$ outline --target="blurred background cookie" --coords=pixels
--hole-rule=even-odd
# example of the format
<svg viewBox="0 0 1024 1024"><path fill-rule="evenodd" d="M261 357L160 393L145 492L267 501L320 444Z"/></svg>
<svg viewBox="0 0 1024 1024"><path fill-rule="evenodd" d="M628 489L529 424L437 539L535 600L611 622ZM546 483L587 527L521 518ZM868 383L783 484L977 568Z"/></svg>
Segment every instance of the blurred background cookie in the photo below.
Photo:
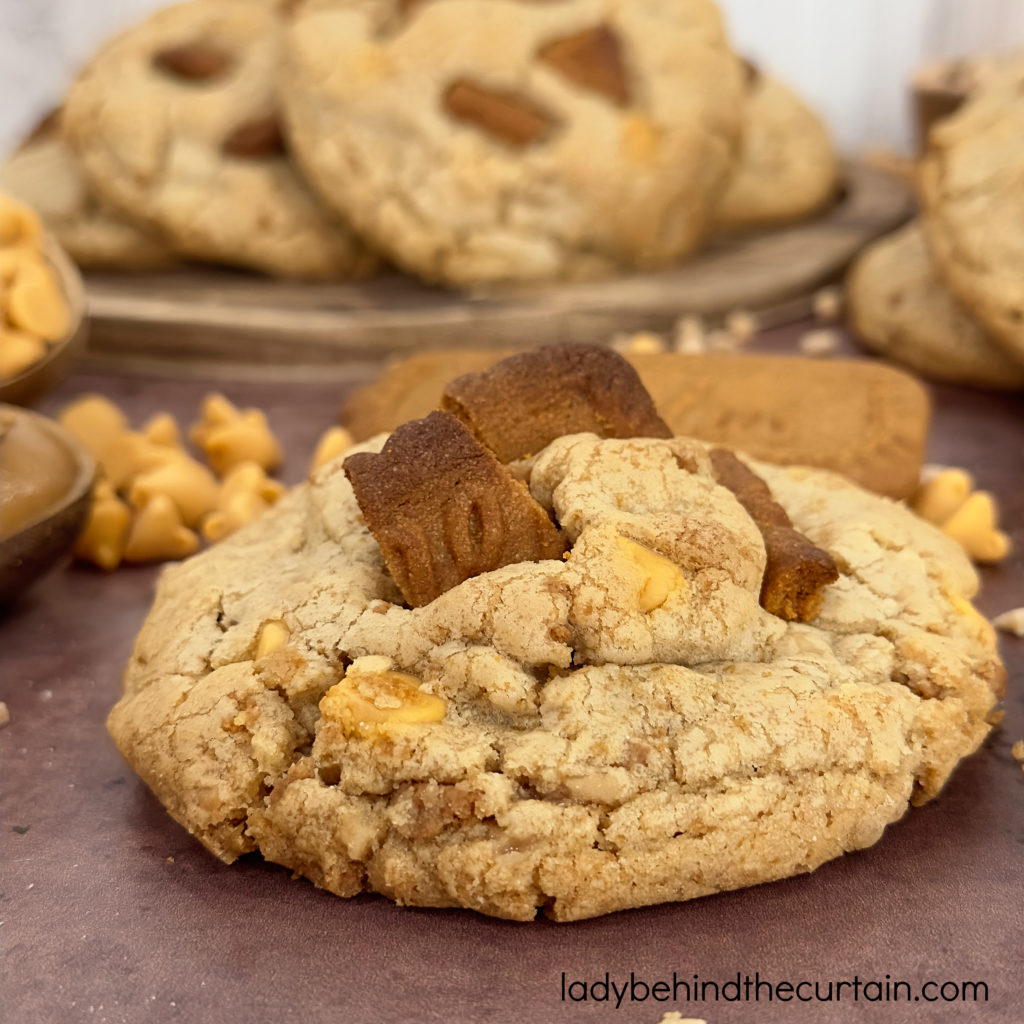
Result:
<svg viewBox="0 0 1024 1024"><path fill-rule="evenodd" d="M915 222L868 247L847 278L848 313L852 328L870 348L929 376L939 379L1005 389L1024 388L1024 365L1019 364L988 336L951 296L938 278L920 226Z"/></svg>
<svg viewBox="0 0 1024 1024"><path fill-rule="evenodd" d="M320 205L291 166L278 125L274 78L278 49L277 20L273 5L235 0L194 0L160 11L107 44L87 66L67 94L63 127L93 188L133 218L157 227L181 253L203 260L228 262L286 276L340 276L364 274L374 260L350 231Z"/></svg>
<svg viewBox="0 0 1024 1024"><path fill-rule="evenodd" d="M996 342L1024 366L1024 141L1024 61L1019 61L986 79L957 113L933 127L919 173L922 219L940 277Z"/></svg>
<svg viewBox="0 0 1024 1024"><path fill-rule="evenodd" d="M748 78L744 112L743 136L738 166L713 214L713 227L718 230L733 230L777 224L807 217L825 206L836 194L839 175L838 161L824 123L796 93L776 78L748 63Z"/></svg>
<svg viewBox="0 0 1024 1024"><path fill-rule="evenodd" d="M315 0L297 5L287 39L281 86L288 129L297 156L319 192L397 264L430 280L461 284L499 280L549 279L608 273L617 268L664 266L693 249L704 234L708 214L733 164L740 133L742 73L739 61L728 49L718 10L707 0L678 0L676 4L574 0L552 4L524 4L516 0L345 3L340 0Z"/></svg>
<svg viewBox="0 0 1024 1024"><path fill-rule="evenodd" d="M0 187L34 208L61 245L80 266L134 269L145 269L171 264L176 257L156 233L127 218L98 196L85 179L77 158L60 134L60 111L55 109L0 167Z"/></svg>

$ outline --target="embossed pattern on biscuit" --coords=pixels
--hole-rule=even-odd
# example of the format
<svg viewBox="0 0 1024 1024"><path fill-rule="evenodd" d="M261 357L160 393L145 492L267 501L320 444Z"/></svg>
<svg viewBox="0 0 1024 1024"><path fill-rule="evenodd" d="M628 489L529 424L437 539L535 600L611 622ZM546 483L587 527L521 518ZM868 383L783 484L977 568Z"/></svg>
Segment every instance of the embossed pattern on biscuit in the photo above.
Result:
<svg viewBox="0 0 1024 1024"><path fill-rule="evenodd" d="M709 452L716 479L734 494L761 531L768 556L761 589L761 604L768 611L784 619L806 622L815 618L822 607L825 587L838 579L838 571L832 557L794 529L789 516L773 497L767 484L727 449L715 448Z"/></svg>
<svg viewBox="0 0 1024 1024"><path fill-rule="evenodd" d="M457 419L441 411L398 427L379 453L356 453L345 460L344 467L367 525L380 546L384 561L407 602L414 607L425 605L464 580L511 563L560 558L567 545L562 534L527 490Z"/></svg>
<svg viewBox="0 0 1024 1024"><path fill-rule="evenodd" d="M634 368L620 355L607 347L564 344L549 346L505 359L485 371L461 376L447 385L442 396L441 408L461 420L504 463L535 455L555 438L568 434L590 432L606 438L650 437L671 438L672 432L660 416Z"/></svg>

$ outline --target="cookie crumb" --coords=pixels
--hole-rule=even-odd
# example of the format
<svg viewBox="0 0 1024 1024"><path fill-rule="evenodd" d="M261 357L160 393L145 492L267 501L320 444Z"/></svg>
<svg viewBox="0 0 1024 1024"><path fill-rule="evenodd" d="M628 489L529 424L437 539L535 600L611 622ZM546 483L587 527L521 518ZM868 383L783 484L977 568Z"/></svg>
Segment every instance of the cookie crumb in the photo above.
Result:
<svg viewBox="0 0 1024 1024"><path fill-rule="evenodd" d="M992 726L997 726L1001 724L1005 718L1006 713L1004 708L990 712L985 719L988 724Z"/></svg>
<svg viewBox="0 0 1024 1024"><path fill-rule="evenodd" d="M1001 631L1020 637L1024 637L1024 606L1005 611L993 619L993 625Z"/></svg>
<svg viewBox="0 0 1024 1024"><path fill-rule="evenodd" d="M838 331L828 328L811 330L802 335L799 341L799 348L807 356L825 356L830 355L838 349L840 344L840 335Z"/></svg>
<svg viewBox="0 0 1024 1024"><path fill-rule="evenodd" d="M1015 760L1022 762L1024 762L1024 738L1014 743L1011 749L1011 753Z"/></svg>
<svg viewBox="0 0 1024 1024"><path fill-rule="evenodd" d="M812 310L816 318L823 321L835 321L839 319L844 309L844 294L842 288L837 286L833 286L821 289L815 293L812 299Z"/></svg>
<svg viewBox="0 0 1024 1024"><path fill-rule="evenodd" d="M664 1014L659 1024L708 1024L704 1019L688 1018L683 1018L678 1011L671 1011Z"/></svg>
<svg viewBox="0 0 1024 1024"><path fill-rule="evenodd" d="M756 316L744 310L735 310L727 314L725 318L725 328L741 344L747 342L756 335L759 326Z"/></svg>
<svg viewBox="0 0 1024 1024"><path fill-rule="evenodd" d="M174 864L175 860L173 856L168 856L165 861L169 864Z"/></svg>
<svg viewBox="0 0 1024 1024"><path fill-rule="evenodd" d="M673 338L673 350L678 353L691 354L703 353L706 349L705 329L702 318L698 316L683 316L676 322Z"/></svg>
<svg viewBox="0 0 1024 1024"><path fill-rule="evenodd" d="M0 701L0 729L10 723L10 715L9 710L5 702Z"/></svg>

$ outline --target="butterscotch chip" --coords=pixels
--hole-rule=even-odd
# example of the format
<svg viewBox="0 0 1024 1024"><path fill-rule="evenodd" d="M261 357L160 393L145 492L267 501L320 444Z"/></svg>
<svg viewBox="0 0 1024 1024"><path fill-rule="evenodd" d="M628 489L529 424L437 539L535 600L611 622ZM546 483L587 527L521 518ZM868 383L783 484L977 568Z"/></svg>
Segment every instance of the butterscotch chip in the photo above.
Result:
<svg viewBox="0 0 1024 1024"><path fill-rule="evenodd" d="M463 79L451 85L444 94L443 105L450 115L456 119L470 124L512 146L523 147L542 140L555 126L555 119L533 101L514 93L492 90Z"/></svg>
<svg viewBox="0 0 1024 1024"><path fill-rule="evenodd" d="M602 437L670 437L673 433L660 416L635 370L621 355L603 346L554 345L507 358L487 370L462 376L445 386L440 407L460 419L503 463L534 455L556 438L567 434L589 432Z"/></svg>
<svg viewBox="0 0 1024 1024"><path fill-rule="evenodd" d="M231 56L223 50L200 41L169 47L156 53L153 58L154 66L177 77L192 81L207 81L224 75L234 63Z"/></svg>
<svg viewBox="0 0 1024 1024"><path fill-rule="evenodd" d="M539 57L571 81L581 87L601 94L619 106L626 106L630 99L629 85L619 35L606 25L599 25L547 44L540 50Z"/></svg>
<svg viewBox="0 0 1024 1024"><path fill-rule="evenodd" d="M379 454L358 453L345 459L344 468L368 527L379 544L387 566L407 602L414 607L424 605L465 580L507 564L559 558L567 546L561 533L526 489L456 418L441 411L398 427Z"/></svg>
<svg viewBox="0 0 1024 1024"><path fill-rule="evenodd" d="M818 615L824 599L824 587L838 579L838 570L831 556L794 529L787 513L775 500L767 484L727 449L715 448L709 452L717 481L734 493L760 530L764 540L767 556L759 603L768 611L786 620L811 621Z"/></svg>
<svg viewBox="0 0 1024 1024"><path fill-rule="evenodd" d="M245 158L256 158L282 155L287 152L279 120L275 114L268 114L251 119L237 126L225 139L222 147L225 154Z"/></svg>

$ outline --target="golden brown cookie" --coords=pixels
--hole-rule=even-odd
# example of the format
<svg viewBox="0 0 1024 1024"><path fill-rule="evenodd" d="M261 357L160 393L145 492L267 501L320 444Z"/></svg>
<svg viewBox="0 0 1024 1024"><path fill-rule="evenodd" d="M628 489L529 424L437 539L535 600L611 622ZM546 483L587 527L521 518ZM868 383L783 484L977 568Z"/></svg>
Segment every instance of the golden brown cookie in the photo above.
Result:
<svg viewBox="0 0 1024 1024"><path fill-rule="evenodd" d="M866 362L726 353L694 355L643 353L627 355L673 433L697 437L771 461L830 468L877 492L898 498L907 498L918 485L930 416L928 396L921 384L905 372ZM438 407L445 384L457 375L486 369L510 351L450 349L419 354L393 365L373 384L356 393L347 403L342 419L357 439L364 439Z"/></svg>
<svg viewBox="0 0 1024 1024"><path fill-rule="evenodd" d="M858 259L847 278L847 291L850 326L870 348L923 374L939 379L1003 389L1024 389L1024 365L1017 362L980 327L949 292L936 273L930 251L919 226L916 222L870 245Z"/></svg>
<svg viewBox="0 0 1024 1024"><path fill-rule="evenodd" d="M922 204L921 220L940 276L967 311L1010 356L1024 366L1024 228L1024 94L1024 60L1018 60L986 80L957 113L936 125L929 137L929 146L919 168L919 191Z"/></svg>
<svg viewBox="0 0 1024 1024"><path fill-rule="evenodd" d="M560 0L554 4L514 0L440 0L411 4L390 0L309 0L296 6L287 35L281 87L290 135L298 158L319 193L395 263L425 278L458 285L505 280L539 280L608 274L620 268L665 266L693 249L704 234L708 215L734 162L740 129L741 68L729 50L718 12L710 0Z"/></svg>
<svg viewBox="0 0 1024 1024"><path fill-rule="evenodd" d="M160 10L103 46L73 83L65 104L63 126L92 188L133 220L154 226L181 253L197 259L236 264L286 276L310 277L359 276L371 269L374 261L348 228L319 203L291 164L279 126L274 79L278 56L278 19L273 5L242 0L191 0Z"/></svg>

